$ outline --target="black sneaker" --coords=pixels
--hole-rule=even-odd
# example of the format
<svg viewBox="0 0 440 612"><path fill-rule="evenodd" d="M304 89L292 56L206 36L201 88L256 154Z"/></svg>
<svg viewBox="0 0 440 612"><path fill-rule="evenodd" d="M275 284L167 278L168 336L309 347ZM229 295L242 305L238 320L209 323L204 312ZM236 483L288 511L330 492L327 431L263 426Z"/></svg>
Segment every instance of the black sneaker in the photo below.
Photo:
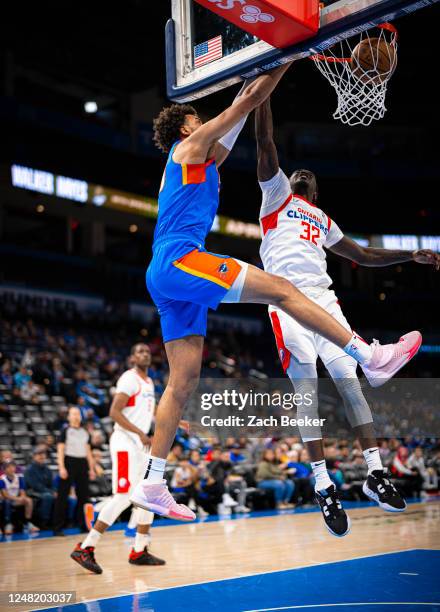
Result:
<svg viewBox="0 0 440 612"><path fill-rule="evenodd" d="M388 512L402 512L406 509L407 505L405 501L398 492L387 476L387 469L382 470L376 470L369 474L366 481L364 483L362 489L365 495L371 499L377 502L382 509Z"/></svg>
<svg viewBox="0 0 440 612"><path fill-rule="evenodd" d="M94 547L87 547L83 549L81 547L81 543L79 543L71 554L71 558L74 560L84 568L96 574L102 574L103 570L95 560L94 551Z"/></svg>
<svg viewBox="0 0 440 612"><path fill-rule="evenodd" d="M334 485L332 486L320 491L315 491L315 498L320 507L326 526L331 534L338 537L343 537L349 533L351 525L350 519L345 512L339 499L338 494Z"/></svg>
<svg viewBox="0 0 440 612"><path fill-rule="evenodd" d="M136 565L165 565L165 561L149 553L146 545L143 550L139 552L135 552L134 547L131 551L129 557L129 563Z"/></svg>

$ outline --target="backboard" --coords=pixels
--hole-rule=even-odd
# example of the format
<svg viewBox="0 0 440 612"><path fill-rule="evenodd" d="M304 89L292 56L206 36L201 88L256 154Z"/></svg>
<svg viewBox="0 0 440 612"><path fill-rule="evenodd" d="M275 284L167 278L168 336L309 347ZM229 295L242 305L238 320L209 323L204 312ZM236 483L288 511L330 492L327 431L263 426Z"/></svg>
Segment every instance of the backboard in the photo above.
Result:
<svg viewBox="0 0 440 612"><path fill-rule="evenodd" d="M371 28L384 21L390 21L435 4L438 0L332 0L325 2L320 14L320 26L317 34L293 46L283 49L278 49L244 31L192 0L171 0L171 19L167 22L165 32L167 79L167 95L172 101L187 102L207 95L238 82L244 78L253 76L293 59L300 59L324 50L339 41ZM209 0L226 8L235 2L252 9L252 0Z"/></svg>

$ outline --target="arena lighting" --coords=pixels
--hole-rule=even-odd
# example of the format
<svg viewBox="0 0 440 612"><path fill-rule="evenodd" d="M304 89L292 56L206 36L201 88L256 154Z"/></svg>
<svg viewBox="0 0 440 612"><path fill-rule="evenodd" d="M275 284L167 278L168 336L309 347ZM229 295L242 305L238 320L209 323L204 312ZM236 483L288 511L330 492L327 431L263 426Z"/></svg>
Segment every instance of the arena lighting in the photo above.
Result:
<svg viewBox="0 0 440 612"><path fill-rule="evenodd" d="M86 101L84 104L84 109L86 113L92 114L97 112L98 110L98 106L96 102L97 101Z"/></svg>
<svg viewBox="0 0 440 612"><path fill-rule="evenodd" d="M92 205L98 208L112 209L156 220L158 207L157 199L122 191L72 178L61 176L45 171L14 164L11 168L11 182L13 187L55 196L62 198ZM362 235L346 234L361 246L366 247L371 245L388 249L398 249L415 250L421 248L428 248L440 252L440 235L425 236L409 235ZM251 223L220 215L216 215L211 232L234 237L260 240L260 229L258 223Z"/></svg>

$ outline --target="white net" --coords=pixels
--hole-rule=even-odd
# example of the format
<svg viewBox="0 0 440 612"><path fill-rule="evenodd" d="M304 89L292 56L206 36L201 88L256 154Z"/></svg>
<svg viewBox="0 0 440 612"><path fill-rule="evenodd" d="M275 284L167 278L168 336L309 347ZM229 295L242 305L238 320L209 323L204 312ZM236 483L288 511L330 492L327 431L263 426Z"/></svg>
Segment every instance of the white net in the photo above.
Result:
<svg viewBox="0 0 440 612"><path fill-rule="evenodd" d="M345 40L326 50L324 54L319 54L312 56L314 63L336 91L337 95L337 110L332 114L334 118L347 125L370 125L372 121L383 118L386 111L385 101L388 83L397 65L397 31L391 24L385 23L372 30L365 31L355 40Z"/></svg>

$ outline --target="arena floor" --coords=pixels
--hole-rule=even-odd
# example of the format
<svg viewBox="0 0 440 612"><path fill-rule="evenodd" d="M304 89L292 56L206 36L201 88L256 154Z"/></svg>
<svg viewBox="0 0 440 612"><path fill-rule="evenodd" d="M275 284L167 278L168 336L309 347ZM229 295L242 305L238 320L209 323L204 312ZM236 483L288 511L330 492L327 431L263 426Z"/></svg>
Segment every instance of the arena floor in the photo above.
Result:
<svg viewBox="0 0 440 612"><path fill-rule="evenodd" d="M387 514L371 504L346 504L352 519L352 530L348 537L337 539L325 532L319 512L313 511L291 511L256 513L231 519L213 517L190 524L161 520L153 529L152 551L167 560L166 567L135 567L126 562L131 542L121 529L111 530L100 542L96 555L104 570L102 575L89 574L68 557L78 539L78 535L57 538L40 536L30 541L18 538L0 543L0 591L23 590L57 590L76 591L77 603L57 609L88 612L130 610L156 612L180 611L195 612L210 610L226 611L311 610L323 608L342 609L346 611L365 610L440 610L440 503L412 503L404 514ZM38 608L15 606L1 609L32 610Z"/></svg>

